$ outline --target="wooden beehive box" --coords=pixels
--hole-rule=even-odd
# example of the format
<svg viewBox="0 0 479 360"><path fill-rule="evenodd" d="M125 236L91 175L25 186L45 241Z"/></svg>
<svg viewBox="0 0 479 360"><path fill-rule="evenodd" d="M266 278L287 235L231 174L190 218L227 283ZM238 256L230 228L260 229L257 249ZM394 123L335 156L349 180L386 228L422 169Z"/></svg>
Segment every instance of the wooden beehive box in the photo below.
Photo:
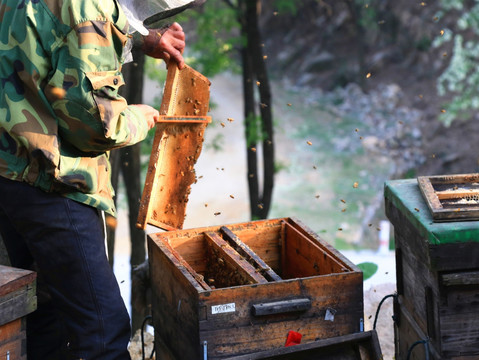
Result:
<svg viewBox="0 0 479 360"><path fill-rule="evenodd" d="M359 332L362 328L363 316L363 276L359 269L300 222L292 218L283 218L222 226L149 234L148 239L150 270L153 295L153 317L157 354L162 359L205 359L220 359L283 347L289 330L302 333L302 343Z"/></svg>
<svg viewBox="0 0 479 360"><path fill-rule="evenodd" d="M435 222L416 180L389 180L385 185L385 207L387 216L393 225L396 251L396 267L398 302L396 312L396 360L406 359L410 348L416 341L427 340L430 351L430 359L439 360L455 359L466 360L479 359L479 225L474 221ZM425 359L425 347L421 345L413 350L410 360Z"/></svg>
<svg viewBox="0 0 479 360"><path fill-rule="evenodd" d="M30 271L18 269L0 265L0 358L5 359L26 360L26 315L36 309L36 284L35 286L36 273Z"/></svg>

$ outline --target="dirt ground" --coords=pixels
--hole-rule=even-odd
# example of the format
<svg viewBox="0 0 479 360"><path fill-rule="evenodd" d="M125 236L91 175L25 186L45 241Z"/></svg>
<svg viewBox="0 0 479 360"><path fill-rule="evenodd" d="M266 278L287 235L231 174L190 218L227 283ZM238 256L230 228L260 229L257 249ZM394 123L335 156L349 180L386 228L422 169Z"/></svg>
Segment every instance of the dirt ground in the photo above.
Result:
<svg viewBox="0 0 479 360"><path fill-rule="evenodd" d="M392 298L388 298L384 302L379 311L377 321L376 328L384 360L394 360L394 330L392 317L393 313ZM375 317L380 301L386 296L392 294L396 291L396 287L394 283L385 283L376 285L365 291L364 298L365 331L373 329L373 326Z"/></svg>

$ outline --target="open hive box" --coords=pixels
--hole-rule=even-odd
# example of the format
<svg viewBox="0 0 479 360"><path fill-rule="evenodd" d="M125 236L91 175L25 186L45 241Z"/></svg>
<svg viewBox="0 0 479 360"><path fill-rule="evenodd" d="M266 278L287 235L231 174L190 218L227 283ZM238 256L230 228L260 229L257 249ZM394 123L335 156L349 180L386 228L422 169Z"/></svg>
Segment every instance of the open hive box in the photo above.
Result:
<svg viewBox="0 0 479 360"><path fill-rule="evenodd" d="M230 225L150 234L148 238L150 268L153 296L153 316L156 351L160 359L220 359L283 347L289 331L293 330L302 334L302 343L354 333L362 331L363 315L363 276L359 269L300 222L292 218L282 218Z"/></svg>

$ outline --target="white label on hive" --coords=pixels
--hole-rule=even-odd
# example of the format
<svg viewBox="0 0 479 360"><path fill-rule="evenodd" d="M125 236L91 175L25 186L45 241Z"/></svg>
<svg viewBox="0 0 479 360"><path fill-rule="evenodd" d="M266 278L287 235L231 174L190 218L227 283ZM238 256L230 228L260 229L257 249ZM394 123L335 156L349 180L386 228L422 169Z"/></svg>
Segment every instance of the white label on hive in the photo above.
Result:
<svg viewBox="0 0 479 360"><path fill-rule="evenodd" d="M229 304L224 304L212 306L212 314L216 314L225 313L235 312L235 303L227 303Z"/></svg>
<svg viewBox="0 0 479 360"><path fill-rule="evenodd" d="M326 310L325 319L326 321L330 321L334 322L334 317L336 313L336 310L334 309L329 308L327 309Z"/></svg>

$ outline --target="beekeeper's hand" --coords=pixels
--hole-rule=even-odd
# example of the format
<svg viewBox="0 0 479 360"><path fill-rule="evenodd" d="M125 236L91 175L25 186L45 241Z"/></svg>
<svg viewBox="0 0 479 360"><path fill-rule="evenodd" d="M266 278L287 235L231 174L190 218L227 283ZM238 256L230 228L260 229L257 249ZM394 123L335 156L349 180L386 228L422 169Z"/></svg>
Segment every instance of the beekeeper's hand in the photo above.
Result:
<svg viewBox="0 0 479 360"><path fill-rule="evenodd" d="M145 118L146 121L148 126L148 129L152 129L155 125L156 123L160 121L160 118L159 111L152 107L148 105L142 104L135 104L130 106L134 107L142 113Z"/></svg>
<svg viewBox="0 0 479 360"><path fill-rule="evenodd" d="M142 49L146 55L156 58L163 59L167 64L171 58L177 63L179 68L182 69L185 63L182 55L185 47L185 34L181 26L176 22L167 27L159 29L149 29L149 35L145 37Z"/></svg>

